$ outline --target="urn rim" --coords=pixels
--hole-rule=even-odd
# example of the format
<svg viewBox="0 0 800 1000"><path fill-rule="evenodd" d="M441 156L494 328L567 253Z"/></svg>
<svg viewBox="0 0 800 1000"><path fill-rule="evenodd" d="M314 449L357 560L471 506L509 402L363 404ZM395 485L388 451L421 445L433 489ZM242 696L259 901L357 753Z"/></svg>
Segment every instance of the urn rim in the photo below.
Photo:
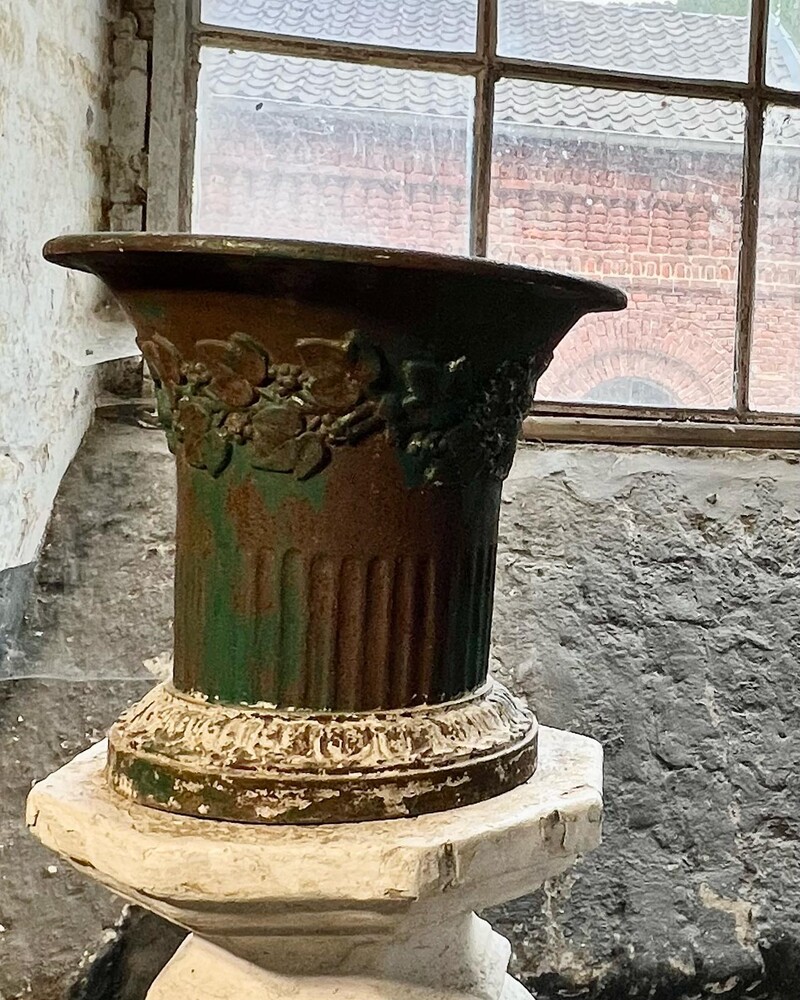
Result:
<svg viewBox="0 0 800 1000"><path fill-rule="evenodd" d="M239 257L286 263L294 261L312 261L324 264L425 272L526 286L538 286L557 298L564 296L580 303L583 312L618 311L627 307L627 296L623 291L611 285L569 273L475 257L452 255L428 251L326 242L191 233L121 232L97 232L80 234L66 234L50 239L43 247L43 257L51 263L98 274L89 257L98 254L198 254L208 257L220 256Z"/></svg>

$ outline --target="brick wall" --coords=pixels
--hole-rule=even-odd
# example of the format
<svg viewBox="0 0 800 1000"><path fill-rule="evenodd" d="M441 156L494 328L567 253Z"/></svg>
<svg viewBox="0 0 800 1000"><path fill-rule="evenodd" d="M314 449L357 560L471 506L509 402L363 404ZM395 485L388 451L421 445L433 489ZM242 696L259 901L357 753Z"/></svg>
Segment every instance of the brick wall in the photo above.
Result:
<svg viewBox="0 0 800 1000"><path fill-rule="evenodd" d="M603 400L603 384L612 380L642 378L667 393L677 406L726 408L732 404L742 160L742 145L671 140L660 144L606 136L600 141L534 134L529 130L501 127L496 130L489 235L490 257L568 271L615 283L630 294L629 310L621 315L586 317L566 340L540 386L539 398ZM202 230L405 246L462 254L467 250L468 206L465 178L467 139L465 121L434 127L422 121L269 109L255 112L248 102L218 102L207 111L200 137L200 196L197 228ZM800 158L782 163L778 189L767 191L753 367L753 404L761 409L800 409L800 212Z"/></svg>

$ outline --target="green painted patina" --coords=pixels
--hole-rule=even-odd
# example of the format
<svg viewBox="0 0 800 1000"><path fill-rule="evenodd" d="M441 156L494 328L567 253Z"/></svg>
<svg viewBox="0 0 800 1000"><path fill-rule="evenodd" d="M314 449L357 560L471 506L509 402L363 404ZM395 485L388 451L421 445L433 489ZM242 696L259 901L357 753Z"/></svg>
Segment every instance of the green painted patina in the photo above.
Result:
<svg viewBox="0 0 800 1000"><path fill-rule="evenodd" d="M499 488L513 457L516 431L542 364L541 358L501 363L490 378L478 379L465 357L444 363L425 356L392 361L357 333L332 343L313 338L297 341L306 366L274 365L252 337L240 333L227 340L200 340L201 364L185 360L163 336L144 343L159 384L159 411L172 448L179 454L193 524L208 543L200 548L189 537L181 549L177 573L176 684L226 703L264 703L321 710L354 710L391 704L405 658L418 661L405 681L404 702L442 701L472 689L486 680ZM441 531L429 543L439 553L430 565L424 545L417 544L410 584L406 541L393 559L381 558L381 526L372 508L356 512L337 495L326 512L326 483L338 470L333 451L352 449L377 435L401 476L400 496L425 497L413 507L442 508ZM335 533L349 518L366 523L372 546L356 560L337 550ZM412 617L398 626L396 605L409 597ZM307 544L318 533L329 542ZM449 540L449 550L440 551L442 536ZM368 478L359 488L373 489Z"/></svg>
<svg viewBox="0 0 800 1000"><path fill-rule="evenodd" d="M371 390L382 374L383 364L379 351L354 332L342 340L299 338L294 346L305 364L271 363L268 353L253 337L239 331L226 339L200 339L195 346L195 356L187 360L170 340L157 332L140 343L155 379L159 418L174 452L180 445L189 464L217 476L227 467L236 445L244 445L252 467L270 472L288 473L303 481L326 468L336 447L351 445L386 425L381 412L381 397Z"/></svg>
<svg viewBox="0 0 800 1000"><path fill-rule="evenodd" d="M140 308L142 315L148 319L161 319L164 315L164 307L158 302L150 300L145 300L141 303Z"/></svg>
<svg viewBox="0 0 800 1000"><path fill-rule="evenodd" d="M293 474L299 480L309 479L327 466L336 450L382 431L394 443L409 489L431 483L466 483L477 477L505 478L511 463L520 416L530 404L534 384L549 359L549 351L518 361L503 361L490 377L479 379L466 356L440 360L418 346L416 356L394 359L356 330L343 339L299 338L295 345L304 365L272 364L266 351L250 336L239 331L226 340L200 340L196 346L197 358L186 359L170 341L158 333L142 341L142 349L154 375L159 417L173 452L180 447L189 464L217 476L227 467L236 445L245 445L251 466L267 471Z"/></svg>
<svg viewBox="0 0 800 1000"><path fill-rule="evenodd" d="M126 769L127 776L140 794L149 798L162 805L166 805L173 796L175 783L174 776L164 770L160 770L145 759L140 759L131 760Z"/></svg>
<svg viewBox="0 0 800 1000"><path fill-rule="evenodd" d="M156 808L173 809L175 802L191 798L199 815L224 816L226 807L230 802L231 794L235 792L228 780L202 784L190 775L182 776L175 772L174 762L157 764L145 757L118 760L118 772L135 788L137 798ZM158 745L143 746L144 753L157 755L164 749Z"/></svg>
<svg viewBox="0 0 800 1000"><path fill-rule="evenodd" d="M184 597L179 593L175 604L199 611L196 622L183 617L177 629L176 668L181 671L181 655L193 661L188 673L194 678L191 687L211 698L230 703L268 702L283 705L296 689L300 671L299 643L306 626L306 605L297 580L285 568L294 551L291 538L275 536L267 553L259 550L255 542L236 533L236 520L231 511L238 490L251 485L266 513L280 515L281 507L289 502L306 506L315 513L324 505L325 474L304 482L287 475L254 472L243 447L235 446L226 472L215 478L198 469L186 466L184 473L198 521L196 527L211 543L202 550L190 545L182 555L175 587L191 592ZM276 516L277 526L286 523Z"/></svg>
<svg viewBox="0 0 800 1000"><path fill-rule="evenodd" d="M303 532L294 530L291 512L307 511L303 524L335 522L336 512L326 515L327 471L306 481L253 469L241 445L236 447L227 469L216 478L183 462L180 473L192 516L192 536L180 548L176 586L176 684L225 703L265 703L318 710L353 710L366 701L369 689L388 692L396 687L396 674L405 651L415 659L416 681L410 676L411 700L445 700L481 685L486 676L492 604L499 482L476 481L457 488L425 487L446 498L460 530L453 534L446 575L425 557L372 558L373 580L361 561L316 553ZM336 680L348 655L376 676L364 684ZM397 610L407 593L413 612L404 629ZM365 645L379 628L380 661ZM345 640L351 631L361 645L352 651ZM251 527L270 520L263 537ZM426 572L439 574L429 588L424 581ZM363 587L349 610L360 575ZM388 695L375 695L378 704L387 702ZM407 584L402 575L410 565L411 577Z"/></svg>

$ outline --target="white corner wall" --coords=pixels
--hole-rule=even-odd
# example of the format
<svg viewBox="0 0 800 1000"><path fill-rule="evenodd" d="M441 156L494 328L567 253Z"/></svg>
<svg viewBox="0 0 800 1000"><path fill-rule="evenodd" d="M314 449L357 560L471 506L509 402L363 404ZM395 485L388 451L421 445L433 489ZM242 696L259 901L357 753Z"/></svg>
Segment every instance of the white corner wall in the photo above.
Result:
<svg viewBox="0 0 800 1000"><path fill-rule="evenodd" d="M35 559L58 485L90 421L94 399L93 369L86 345L98 296L92 279L48 265L40 256L43 242L60 233L98 229L102 226L107 118L104 108L109 58L111 0L27 0L23 3L0 3L0 571Z"/></svg>

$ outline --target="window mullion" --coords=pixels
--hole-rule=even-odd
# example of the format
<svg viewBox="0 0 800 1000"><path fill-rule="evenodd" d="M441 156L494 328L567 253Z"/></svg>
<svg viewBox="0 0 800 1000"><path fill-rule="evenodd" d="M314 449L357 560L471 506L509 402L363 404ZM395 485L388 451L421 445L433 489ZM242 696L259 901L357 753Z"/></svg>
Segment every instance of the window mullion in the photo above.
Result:
<svg viewBox="0 0 800 1000"><path fill-rule="evenodd" d="M737 322L735 345L734 378L735 408L739 415L744 414L749 408L750 364L752 350L755 299L757 276L757 246L760 188L761 160L763 141L765 107L762 100L757 97L747 102L747 114L745 138L741 240L738 271Z"/></svg>
<svg viewBox="0 0 800 1000"><path fill-rule="evenodd" d="M757 277L757 247L760 195L761 164L764 135L765 102L763 96L766 72L769 0L753 0L751 11L749 82L752 92L746 103L746 124L744 158L741 243L738 276L737 322L734 365L734 391L736 412L741 416L749 409L750 381L750 366L754 328L754 311Z"/></svg>
<svg viewBox="0 0 800 1000"><path fill-rule="evenodd" d="M148 192L146 224L150 231L187 231L190 227L190 199L196 113L196 87L198 64L193 26L200 0L155 0L153 52L153 81L148 142Z"/></svg>
<svg viewBox="0 0 800 1000"><path fill-rule="evenodd" d="M182 145L181 184L182 230L191 232L192 224L192 212L196 146L198 86L200 67L200 43L197 30L201 17L201 0L185 0L188 9L189 25L189 50L185 71L184 84L186 99L194 113L189 115L184 119L181 139Z"/></svg>
<svg viewBox="0 0 800 1000"><path fill-rule="evenodd" d="M470 191L471 195L470 214L470 253L474 256L485 257L487 253L488 235L488 219L491 188L491 161L495 80L493 72L489 67L480 71L476 80L476 89L471 152Z"/></svg>
<svg viewBox="0 0 800 1000"><path fill-rule="evenodd" d="M476 45L481 67L476 76L476 85L471 152L470 187L470 253L474 256L485 257L487 252L489 207L491 191L491 170L494 104L496 73L495 67L497 35L497 0L479 0Z"/></svg>
<svg viewBox="0 0 800 1000"><path fill-rule="evenodd" d="M770 0L752 0L749 57L749 83L761 93L766 85L766 78L768 51L768 39Z"/></svg>

